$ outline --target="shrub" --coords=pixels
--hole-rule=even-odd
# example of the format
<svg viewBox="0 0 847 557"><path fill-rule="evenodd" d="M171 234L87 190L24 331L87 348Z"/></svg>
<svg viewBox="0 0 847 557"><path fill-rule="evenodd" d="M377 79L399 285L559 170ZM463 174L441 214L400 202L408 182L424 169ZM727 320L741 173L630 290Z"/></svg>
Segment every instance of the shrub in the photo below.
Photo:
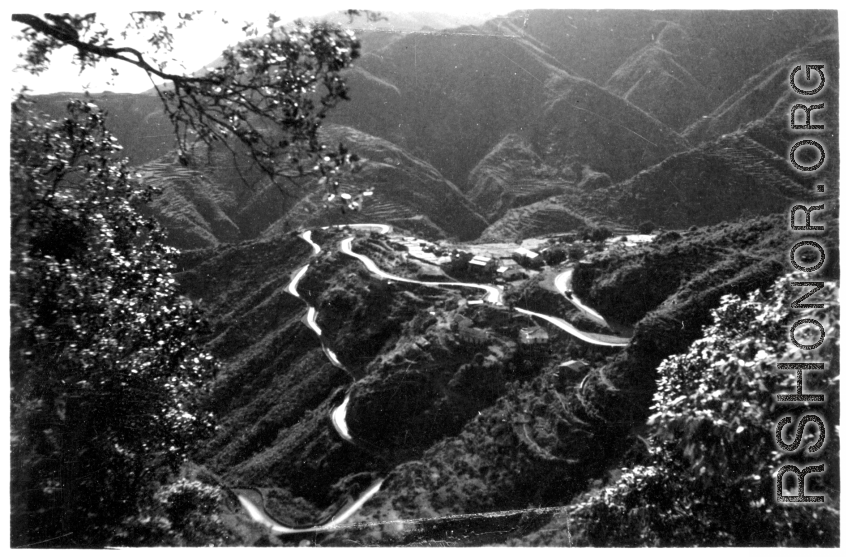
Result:
<svg viewBox="0 0 847 557"><path fill-rule="evenodd" d="M618 545L820 545L829 546L838 544L838 510L830 504L817 506L777 506L774 497L774 478L785 457L775 451L774 424L787 411L784 405L776 406L774 393L794 390L794 376L774 373L777 361L811 359L787 341L787 324L798 315L788 312L796 293L788 283L797 277L781 278L769 293L755 291L745 300L728 295L713 313L714 324L683 354L667 358L659 368L660 377L649 422L653 444L647 464L625 471L618 483L577 503L571 518L579 543ZM814 299L825 305L813 315L825 328L828 341L813 359L829 362L838 349L838 311L836 290L829 286ZM826 377L810 373L807 391L827 393L830 406L837 407L837 370L831 370ZM827 449L829 470L838 470L836 439ZM809 492L824 492L837 502L833 484L809 486Z"/></svg>
<svg viewBox="0 0 847 557"><path fill-rule="evenodd" d="M637 229L639 234L651 234L656 228L655 224L651 221L645 221L638 225Z"/></svg>

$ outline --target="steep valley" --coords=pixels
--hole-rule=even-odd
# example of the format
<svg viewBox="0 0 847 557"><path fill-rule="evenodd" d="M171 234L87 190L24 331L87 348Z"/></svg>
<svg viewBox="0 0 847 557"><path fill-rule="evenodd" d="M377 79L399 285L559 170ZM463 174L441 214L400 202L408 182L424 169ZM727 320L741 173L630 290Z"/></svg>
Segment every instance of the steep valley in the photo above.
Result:
<svg viewBox="0 0 847 557"><path fill-rule="evenodd" d="M291 236L185 253L179 282L188 294L206 307L210 323L209 345L223 366L209 403L222 426L196 458L230 488L260 489L267 512L292 526L313 524L381 477L383 487L358 511L355 524L387 524L339 531L320 539L326 545L430 543L445 534L444 528L463 528L465 543L501 543L539 527L557 513L508 513L496 519L448 517L560 505L595 481L606 482L605 470L641 453L634 433L645 418L659 361L684 349L696 338L720 295L741 294L769 285L787 267L776 258L786 240L777 216L679 234L669 232L640 247L607 246L576 267L574 291L610 318L635 325L631 344L624 349L593 347L551 328L551 343L533 347L516 342L517 330L534 322L502 306L468 306L464 291L378 280L357 261L337 251L338 243L350 232L316 229L311 238L322 248L297 286L303 302L285 291L291 275L311 257L307 242ZM530 279L507 289L507 303L567 316L565 299ZM321 350L319 338L304 325L305 302L316 307L320 329L345 369L334 367ZM463 315L488 334L482 346L459 337L453 324ZM329 417L348 393L346 421L354 442L344 441ZM398 529L390 524L397 518L430 518L436 522ZM572 373L560 363L577 358L588 363L585 377ZM634 281L662 282L661 289L649 289ZM361 249L369 234L360 232L354 249ZM258 528L242 521L241 528Z"/></svg>

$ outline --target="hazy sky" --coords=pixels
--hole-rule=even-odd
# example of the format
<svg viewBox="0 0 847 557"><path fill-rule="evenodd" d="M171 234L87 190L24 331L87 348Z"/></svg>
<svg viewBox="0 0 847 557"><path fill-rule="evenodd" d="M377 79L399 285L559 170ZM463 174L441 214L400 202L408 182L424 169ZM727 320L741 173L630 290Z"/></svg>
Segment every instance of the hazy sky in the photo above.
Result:
<svg viewBox="0 0 847 557"><path fill-rule="evenodd" d="M177 31L171 26L175 39L174 49L169 58L178 61L169 65L168 70L175 73L182 70L180 64L190 73L217 58L225 47L244 38L241 28L245 21L263 22L270 11L274 11L284 23L299 18L313 18L354 6L386 11L409 11L446 13L459 18L466 17L469 23L479 22L481 14L488 18L521 9L544 8L597 9L603 8L682 9L796 9L805 7L786 0L757 1L745 0L696 0L683 4L677 1L657 0L626 2L611 0L593 0L589 2L571 2L551 0L430 0L406 2L375 0L364 3L347 0L291 1L287 2L249 1L194 1L172 0L163 5L144 5L128 4L119 13L115 8L116 2L73 2L70 9L78 13L97 12L99 21L112 30L117 44L144 48L144 37L139 35L122 39L119 33L129 21L128 12L133 9L162 10L172 14L201 7L206 11L184 29ZM10 88L13 93L25 84L35 93L89 90L93 92L108 90L119 92L140 92L151 88L151 82L143 71L123 63L105 63L80 75L79 68L71 64L72 50L67 48L55 52L49 70L37 76L14 70L24 46L23 42L12 39L9 50ZM69 11L68 2L32 0L25 3L12 3L8 11L27 11L38 14ZM836 5L829 0L825 0L808 8L832 8ZM23 26L11 23L7 17L11 37L19 33ZM111 78L112 66L120 72L119 78ZM229 24L222 24L222 19L228 20Z"/></svg>
<svg viewBox="0 0 847 557"><path fill-rule="evenodd" d="M231 7L238 2L220 3L221 9L216 9L214 4L196 2L189 4L174 2L165 7L143 5L143 9L168 10L169 28L175 37L173 52L161 57L172 61L166 69L174 73L185 71L192 72L217 58L225 47L245 38L241 29L246 21L256 21L262 30L269 12L274 12L284 23L299 18L314 18L345 9L356 2L333 0L316 2L301 2L280 3L250 2L236 10ZM118 92L140 92L151 88L151 81L144 72L125 63L107 61L80 74L79 68L71 63L73 52L70 48L61 49L52 56L49 70L36 76L14 69L19 63L19 56L25 49L25 42L13 39L9 51L12 89L16 90L25 84L33 93L46 93L62 91L80 91L86 88L92 92L107 90ZM467 17L479 22L481 13L488 18L520 8L520 4L514 1L496 0L484 3L466 3L435 0L418 4L414 11L422 11L446 13L459 18ZM123 40L119 34L130 21L128 14L131 6L120 12L116 11L113 3L105 9L73 3L73 10L78 13L97 12L97 21L112 31L116 46L131 46L145 51L145 35L132 32ZM205 5L204 11L182 30L176 30L176 11L187 11ZM61 12L69 8L37 2L35 7L28 8L32 13L39 14L50 11ZM377 1L368 3L376 9L391 10L391 3ZM11 36L17 35L24 26L11 24ZM112 67L119 71L119 77L113 78L111 74ZM400 11L412 11L404 6Z"/></svg>

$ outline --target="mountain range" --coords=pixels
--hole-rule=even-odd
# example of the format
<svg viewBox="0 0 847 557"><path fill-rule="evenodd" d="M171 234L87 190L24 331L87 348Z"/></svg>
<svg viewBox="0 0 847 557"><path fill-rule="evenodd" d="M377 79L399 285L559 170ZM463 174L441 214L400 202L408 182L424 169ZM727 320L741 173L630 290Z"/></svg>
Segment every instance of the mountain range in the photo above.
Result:
<svg viewBox="0 0 847 557"><path fill-rule="evenodd" d="M725 176L785 192L798 177L783 170L776 186L769 168L785 157L784 146L764 138L776 127L785 136L780 119L790 96L784 74L788 65L812 52L838 55L831 21L821 12L778 12L765 19L756 11L729 15L723 12L597 12L558 10L517 12L473 26L413 32L373 28L361 32L365 53L347 75L353 100L340 106L330 117L326 133L355 145L369 163L363 175L350 177L350 187L367 183L376 187L371 217L392 213L395 219L406 219L424 235L472 240L486 230L515 233L514 227L495 224L512 209L548 212L569 192L564 208L580 217L572 222L590 222L606 210L592 211L599 189L617 199L676 180L669 157L696 182L689 159L709 168L702 179ZM248 177L249 187L231 170L234 163L219 153L200 167L185 170L176 162L167 122L154 96L104 93L93 97L110 113L110 124L130 159L148 179L161 184L172 183L155 209L172 230L174 245L191 248L249 239L306 223L341 222L334 207L326 209L311 195L302 200L284 198L258 177ZM775 207L725 207L719 214L669 187L679 211L698 214L699 222L711 223L741 215L746 209L764 215ZM455 199L446 226L431 201L447 193ZM68 94L38 97L41 108L57 114ZM731 133L742 134L765 149L749 142L703 146ZM737 151L720 169L710 166L708 152ZM643 216L671 226L679 223L648 211ZM415 187L392 189L410 179Z"/></svg>

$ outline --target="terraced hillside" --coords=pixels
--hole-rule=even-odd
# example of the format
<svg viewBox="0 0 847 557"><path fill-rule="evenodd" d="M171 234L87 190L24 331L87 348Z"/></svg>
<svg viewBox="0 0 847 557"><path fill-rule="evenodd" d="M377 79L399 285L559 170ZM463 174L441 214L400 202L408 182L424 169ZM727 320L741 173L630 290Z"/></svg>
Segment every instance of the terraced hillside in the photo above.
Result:
<svg viewBox="0 0 847 557"><path fill-rule="evenodd" d="M601 224L596 219L589 215L584 214L579 208L574 208L573 201L575 196L572 191L569 195L561 195L549 198L524 206L510 209L499 219L483 231L478 241L483 242L521 241L521 239L558 233L573 231L588 225ZM602 224L611 224L604 220Z"/></svg>
<svg viewBox="0 0 847 557"><path fill-rule="evenodd" d="M517 134L507 134L474 168L469 175L468 182L471 188L468 194L469 199L478 205L489 220L496 220L512 207L519 207L561 192L564 185L573 183L577 177L569 167L562 168L546 165L534 150L530 143Z"/></svg>
<svg viewBox="0 0 847 557"><path fill-rule="evenodd" d="M699 143L736 130L745 124L764 118L777 105L785 105L781 100L785 96L795 97L788 84L788 74L800 61L815 57L825 56L829 60L838 60L838 44L836 36L825 36L778 59L745 80L744 84L710 113L688 126L682 134L692 143ZM835 83L834 90L837 91L837 65L825 69L832 77L831 82ZM826 112L822 110L814 113L818 118ZM788 127L787 120L783 126ZM787 106L784 115L788 114Z"/></svg>
<svg viewBox="0 0 847 557"><path fill-rule="evenodd" d="M141 180L159 189L162 193L156 196L150 208L167 230L171 245L186 249L215 246L221 243L231 243L253 238L283 215L292 202L291 196L283 196L277 188L253 169L244 159L235 159L219 150L211 153L198 152L192 165L184 166L178 162L174 152L135 168Z"/></svg>
<svg viewBox="0 0 847 557"><path fill-rule="evenodd" d="M167 160L172 157L165 158L140 166L137 171L143 181L160 189L163 193L156 198L152 205L158 219L168 231L169 241L172 245L187 249L214 246L222 242L234 242L242 239L238 225L228 216L237 205L231 188L224 188L214 181L210 180L197 170L188 169Z"/></svg>
<svg viewBox="0 0 847 557"><path fill-rule="evenodd" d="M594 192L591 198L605 207L604 212L620 222L634 225L649 219L658 225L673 228L713 224L743 215L754 216L786 211L792 202L806 195L806 190L795 179L795 173L786 160L743 134L736 133L671 157L661 163L607 189Z"/></svg>

